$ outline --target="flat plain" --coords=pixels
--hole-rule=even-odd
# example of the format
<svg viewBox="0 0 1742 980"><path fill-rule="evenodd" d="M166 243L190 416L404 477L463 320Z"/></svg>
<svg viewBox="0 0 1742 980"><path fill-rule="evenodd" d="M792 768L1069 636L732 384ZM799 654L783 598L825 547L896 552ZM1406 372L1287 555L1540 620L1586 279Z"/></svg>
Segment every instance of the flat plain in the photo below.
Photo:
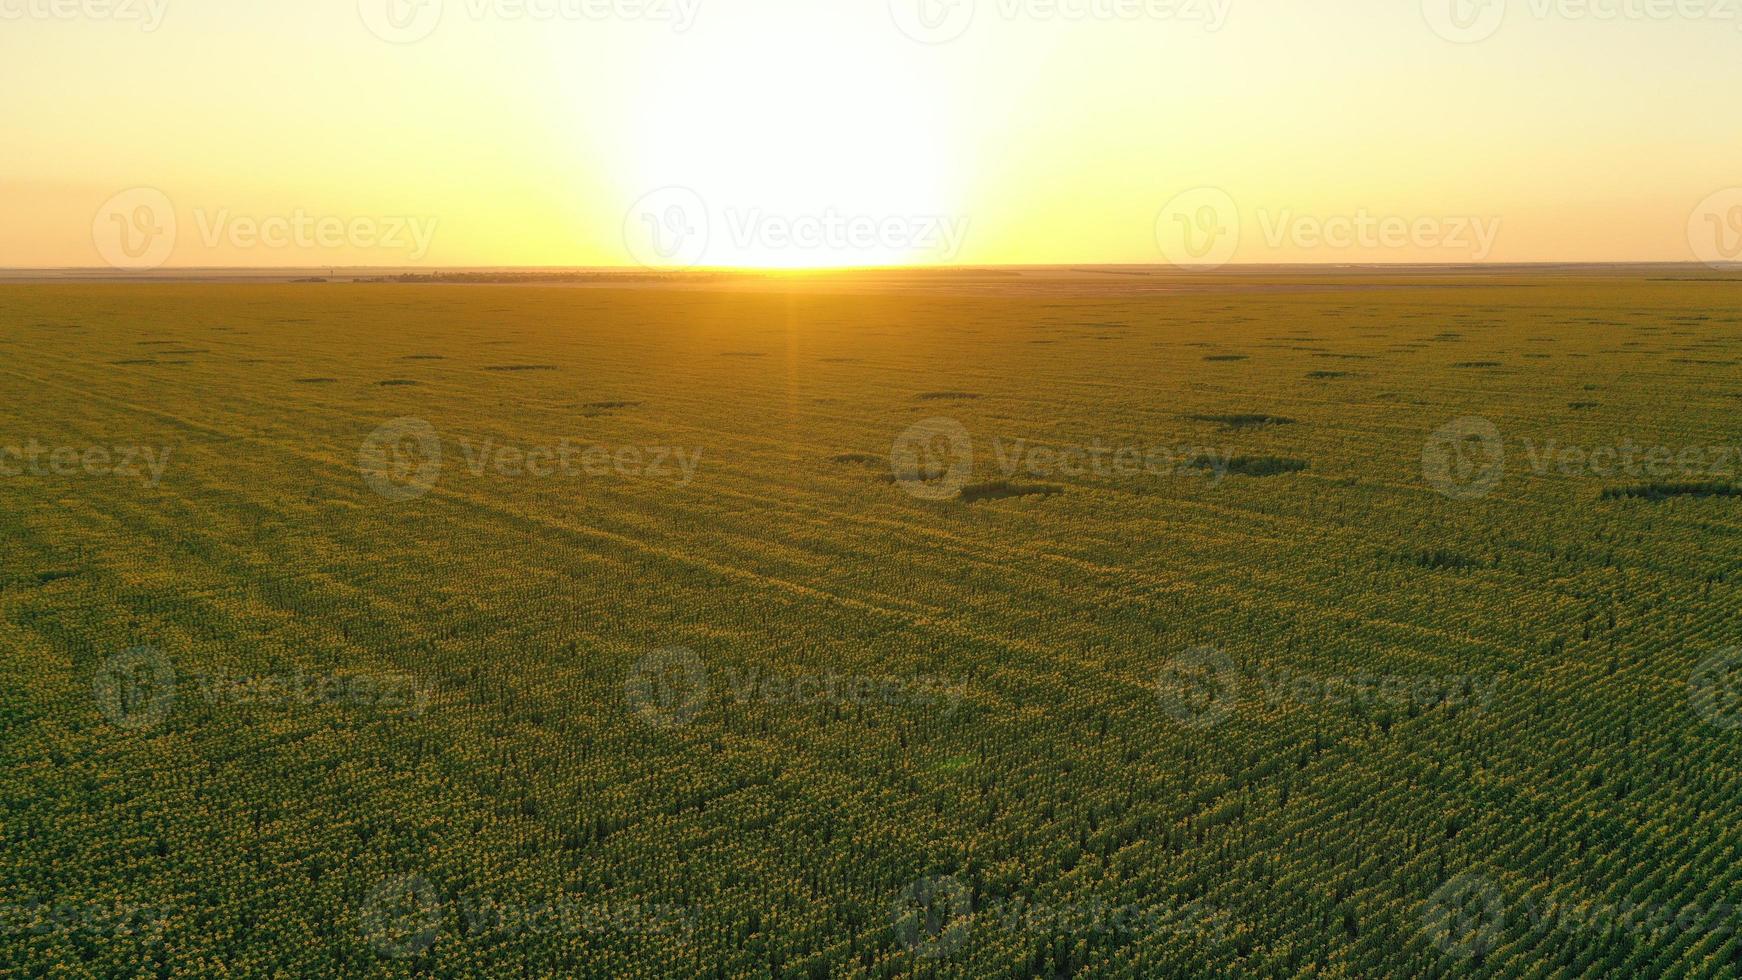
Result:
<svg viewBox="0 0 1742 980"><path fill-rule="evenodd" d="M1735 976L1742 748L1741 500L1742 276L1675 270L1520 269L1162 274L1139 270L739 277L549 283L0 283L0 972L45 976Z"/></svg>

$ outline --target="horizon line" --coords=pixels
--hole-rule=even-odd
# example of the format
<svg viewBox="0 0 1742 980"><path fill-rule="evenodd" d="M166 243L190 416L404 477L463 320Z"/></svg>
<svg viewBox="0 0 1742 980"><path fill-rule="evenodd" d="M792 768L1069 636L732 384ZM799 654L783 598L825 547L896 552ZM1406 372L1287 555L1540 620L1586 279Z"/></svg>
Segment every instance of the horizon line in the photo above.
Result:
<svg viewBox="0 0 1742 980"><path fill-rule="evenodd" d="M1180 265L1172 263L1092 262L853 265L801 267L763 266L724 266L654 267L639 265L460 265L427 266L311 264L260 266L167 266L136 270L99 266L0 266L0 274L80 273L131 278L165 274L207 272L268 274L318 271L410 275L450 272L553 272L675 275L724 273L800 275L851 272L968 272L980 270L1049 270L1138 269L1202 274L1230 270L1278 269L1282 270L1441 269L1573 268L1698 268L1717 272L1742 271L1742 261L1717 264L1687 258L1683 260L1538 260L1466 262L1231 262L1213 265Z"/></svg>

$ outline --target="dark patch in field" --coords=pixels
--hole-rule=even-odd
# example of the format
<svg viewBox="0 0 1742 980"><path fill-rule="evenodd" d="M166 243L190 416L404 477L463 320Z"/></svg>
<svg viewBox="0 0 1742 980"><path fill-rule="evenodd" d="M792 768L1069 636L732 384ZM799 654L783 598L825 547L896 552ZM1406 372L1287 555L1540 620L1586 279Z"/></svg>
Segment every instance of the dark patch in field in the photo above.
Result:
<svg viewBox="0 0 1742 980"><path fill-rule="evenodd" d="M1503 367L1502 362L1492 361L1469 361L1455 363L1451 367L1463 369L1485 369Z"/></svg>
<svg viewBox="0 0 1742 980"><path fill-rule="evenodd" d="M1603 491L1600 500L1641 499L1653 502L1658 502L1674 497L1742 497L1742 485L1713 481L1675 483L1660 482L1608 488Z"/></svg>
<svg viewBox="0 0 1742 980"><path fill-rule="evenodd" d="M555 371L559 369L556 365L534 364L518 364L514 365L486 366L482 369L489 372L522 372Z"/></svg>
<svg viewBox="0 0 1742 980"><path fill-rule="evenodd" d="M1521 356L1525 359L1535 359L1540 360L1547 359L1551 359L1552 355L1541 353L1526 353Z"/></svg>
<svg viewBox="0 0 1742 980"><path fill-rule="evenodd" d="M1582 410L1595 408L1599 407L1599 403L1592 401L1580 401L1569 403L1568 408L1576 410Z"/></svg>
<svg viewBox="0 0 1742 980"><path fill-rule="evenodd" d="M120 360L109 362L113 365L122 366L147 365L155 365L161 363L155 359L147 358L141 358L139 359L132 359Z"/></svg>
<svg viewBox="0 0 1742 980"><path fill-rule="evenodd" d="M1226 463L1226 474L1251 477L1266 477L1305 471L1309 464L1301 460L1269 456L1250 457L1243 456L1230 458ZM1200 459L1190 464L1197 468L1208 471L1214 471L1221 465L1218 460Z"/></svg>
<svg viewBox="0 0 1742 980"><path fill-rule="evenodd" d="M418 354L404 356L402 359L410 361L431 361L446 360L445 356L441 355Z"/></svg>
<svg viewBox="0 0 1742 980"><path fill-rule="evenodd" d="M1249 360L1249 355L1208 355L1202 359L1207 362L1234 362Z"/></svg>
<svg viewBox="0 0 1742 980"><path fill-rule="evenodd" d="M922 401L948 401L971 400L981 398L979 394L975 393L955 391L937 391L921 393L915 396L915 400Z"/></svg>
<svg viewBox="0 0 1742 980"><path fill-rule="evenodd" d="M1351 372L1339 371L1318 370L1310 372L1305 376L1309 379L1335 379L1348 377L1352 376Z"/></svg>
<svg viewBox="0 0 1742 980"><path fill-rule="evenodd" d="M137 342L136 346L173 346L180 342L172 340L146 340Z"/></svg>
<svg viewBox="0 0 1742 980"><path fill-rule="evenodd" d="M301 384L327 384L336 383L339 379L327 377L312 377L310 378L304 378L294 379L294 383Z"/></svg>
<svg viewBox="0 0 1742 980"><path fill-rule="evenodd" d="M1672 363L1705 366L1735 366L1742 362L1734 360L1705 359L1685 358L1675 358Z"/></svg>
<svg viewBox="0 0 1742 980"><path fill-rule="evenodd" d="M972 484L963 488L959 496L962 501L968 503L1036 496L1050 496L1064 493L1064 488L1053 485L1038 484L1028 485L1011 483L1007 481L1000 480Z"/></svg>
<svg viewBox="0 0 1742 980"><path fill-rule="evenodd" d="M842 453L831 457L831 462L839 464L859 464L877 466L887 465L890 461L884 457L880 457L874 454L861 452Z"/></svg>
<svg viewBox="0 0 1742 980"><path fill-rule="evenodd" d="M59 580L75 577L82 574L82 570L72 569L51 569L33 573L34 584L38 586L46 585Z"/></svg>
<svg viewBox="0 0 1742 980"><path fill-rule="evenodd" d="M1291 418L1265 414L1248 413L1244 414L1207 414L1186 416L1191 421L1220 424L1229 429L1241 429L1280 425L1295 424L1295 420Z"/></svg>
<svg viewBox="0 0 1742 980"><path fill-rule="evenodd" d="M398 379L390 379L376 382L377 386L393 387L404 386L415 386L420 383L414 380Z"/></svg>
<svg viewBox="0 0 1742 980"><path fill-rule="evenodd" d="M636 401L599 401L586 404L581 407L592 412L603 412L615 410L641 407L643 403Z"/></svg>

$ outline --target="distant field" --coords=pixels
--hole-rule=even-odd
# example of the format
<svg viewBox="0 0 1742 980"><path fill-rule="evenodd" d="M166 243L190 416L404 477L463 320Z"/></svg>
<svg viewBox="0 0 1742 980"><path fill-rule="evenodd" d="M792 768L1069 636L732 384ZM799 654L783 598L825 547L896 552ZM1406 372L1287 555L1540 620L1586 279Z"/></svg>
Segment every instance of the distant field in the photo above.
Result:
<svg viewBox="0 0 1742 980"><path fill-rule="evenodd" d="M23 975L960 976L1731 976L1741 971L1742 775L1742 275L1521 271L1145 276L1057 272L546 285L0 283L0 972Z"/></svg>

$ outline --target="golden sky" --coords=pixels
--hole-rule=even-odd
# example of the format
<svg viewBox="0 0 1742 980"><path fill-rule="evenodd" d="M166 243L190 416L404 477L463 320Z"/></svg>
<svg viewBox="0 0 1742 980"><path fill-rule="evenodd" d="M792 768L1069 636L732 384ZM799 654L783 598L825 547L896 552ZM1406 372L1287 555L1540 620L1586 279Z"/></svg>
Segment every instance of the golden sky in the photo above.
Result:
<svg viewBox="0 0 1742 980"><path fill-rule="evenodd" d="M1681 13L1654 0L289 0L0 0L1 267L827 265L904 263L1662 261L1742 257L1742 128L1731 105L1742 81L1742 25L1728 0L1683 0Z"/></svg>

